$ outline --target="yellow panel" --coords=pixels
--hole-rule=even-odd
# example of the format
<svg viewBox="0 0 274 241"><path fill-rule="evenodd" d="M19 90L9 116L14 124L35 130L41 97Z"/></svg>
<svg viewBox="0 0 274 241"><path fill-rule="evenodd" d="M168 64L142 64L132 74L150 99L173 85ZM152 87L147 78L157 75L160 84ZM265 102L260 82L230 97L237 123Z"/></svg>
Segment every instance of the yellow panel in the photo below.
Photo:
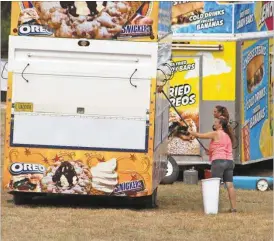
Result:
<svg viewBox="0 0 274 241"><path fill-rule="evenodd" d="M179 50L173 51L174 56L195 56L203 54L203 76L202 89L203 87L202 99L205 101L234 101L236 96L235 86L236 82L236 42L227 42L205 41L191 41L190 44L209 45L217 45L222 44L225 50L221 51L195 51Z"/></svg>

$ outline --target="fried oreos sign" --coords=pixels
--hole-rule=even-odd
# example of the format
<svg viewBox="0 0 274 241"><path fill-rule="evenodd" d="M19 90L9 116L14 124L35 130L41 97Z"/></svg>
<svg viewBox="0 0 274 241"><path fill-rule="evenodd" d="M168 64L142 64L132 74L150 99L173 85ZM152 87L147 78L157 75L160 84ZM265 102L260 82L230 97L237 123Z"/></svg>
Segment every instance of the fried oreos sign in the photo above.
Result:
<svg viewBox="0 0 274 241"><path fill-rule="evenodd" d="M37 174L44 174L45 170L45 168L44 166L40 164L22 163L12 163L9 170L12 175L28 174L32 174L36 173Z"/></svg>

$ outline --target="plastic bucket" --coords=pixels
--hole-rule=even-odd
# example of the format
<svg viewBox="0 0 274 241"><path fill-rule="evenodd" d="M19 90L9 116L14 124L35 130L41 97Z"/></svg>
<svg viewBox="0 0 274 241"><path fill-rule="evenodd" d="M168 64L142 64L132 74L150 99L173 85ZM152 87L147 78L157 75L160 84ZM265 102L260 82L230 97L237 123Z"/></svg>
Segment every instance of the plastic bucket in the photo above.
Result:
<svg viewBox="0 0 274 241"><path fill-rule="evenodd" d="M219 201L220 180L220 179L221 178L208 178L210 179L206 179L202 180L202 186L203 200L204 210L205 214L216 214L218 213Z"/></svg>

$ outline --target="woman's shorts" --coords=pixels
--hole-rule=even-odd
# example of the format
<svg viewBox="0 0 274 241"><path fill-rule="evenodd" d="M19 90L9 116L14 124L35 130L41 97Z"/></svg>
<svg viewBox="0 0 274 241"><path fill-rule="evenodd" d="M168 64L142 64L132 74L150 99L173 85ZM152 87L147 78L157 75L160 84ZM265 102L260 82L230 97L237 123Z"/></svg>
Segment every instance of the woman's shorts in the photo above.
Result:
<svg viewBox="0 0 274 241"><path fill-rule="evenodd" d="M222 178L220 179L224 181L222 182L233 182L233 172L235 165L233 161L231 160L215 160L212 162L211 169L211 174L213 178L215 177Z"/></svg>

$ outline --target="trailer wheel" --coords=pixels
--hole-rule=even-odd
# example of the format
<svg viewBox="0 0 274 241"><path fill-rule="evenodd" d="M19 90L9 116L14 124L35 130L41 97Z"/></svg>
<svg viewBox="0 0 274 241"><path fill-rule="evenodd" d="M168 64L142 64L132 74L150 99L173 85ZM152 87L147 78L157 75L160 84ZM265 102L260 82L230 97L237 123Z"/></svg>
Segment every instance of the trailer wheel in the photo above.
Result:
<svg viewBox="0 0 274 241"><path fill-rule="evenodd" d="M147 197L146 204L146 208L156 208L158 207L157 200L157 187L152 194L152 195Z"/></svg>
<svg viewBox="0 0 274 241"><path fill-rule="evenodd" d="M140 197L134 200L132 200L136 209L151 209L156 208L158 207L157 202L157 187L150 196L146 196Z"/></svg>
<svg viewBox="0 0 274 241"><path fill-rule="evenodd" d="M256 186L257 190L262 191L266 191L270 189L268 181L265 179L259 179L256 184Z"/></svg>
<svg viewBox="0 0 274 241"><path fill-rule="evenodd" d="M269 186L270 190L273 190L273 182L271 182Z"/></svg>
<svg viewBox="0 0 274 241"><path fill-rule="evenodd" d="M17 193L13 194L13 201L15 205L21 205L28 204L32 199L32 195L28 195L20 193Z"/></svg>
<svg viewBox="0 0 274 241"><path fill-rule="evenodd" d="M162 179L161 184L172 184L178 179L179 173L179 167L175 160L169 156L167 166L167 171L166 176Z"/></svg>

